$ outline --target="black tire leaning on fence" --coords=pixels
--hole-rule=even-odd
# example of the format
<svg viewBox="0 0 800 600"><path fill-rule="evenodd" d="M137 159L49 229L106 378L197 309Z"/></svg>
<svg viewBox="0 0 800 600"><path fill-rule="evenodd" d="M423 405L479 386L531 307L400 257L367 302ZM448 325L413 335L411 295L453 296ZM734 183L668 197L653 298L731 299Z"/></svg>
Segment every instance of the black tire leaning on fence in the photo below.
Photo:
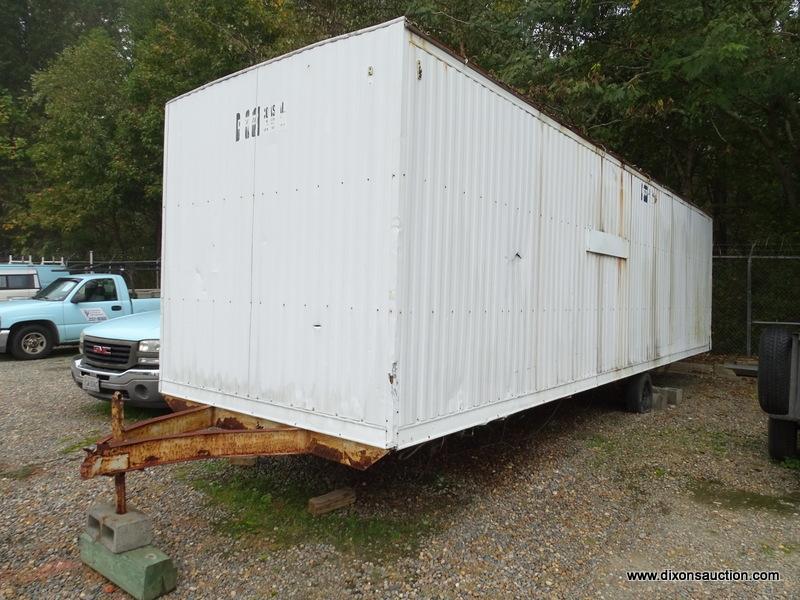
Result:
<svg viewBox="0 0 800 600"><path fill-rule="evenodd" d="M771 458L779 460L796 456L798 447L797 443L798 423L791 421L769 418L768 429L768 450Z"/></svg>
<svg viewBox="0 0 800 600"><path fill-rule="evenodd" d="M760 338L759 347L758 390L758 396L761 407L766 413L776 415L784 415L788 413L789 405L792 341L792 335L785 329L777 327L771 327L764 330Z"/></svg>

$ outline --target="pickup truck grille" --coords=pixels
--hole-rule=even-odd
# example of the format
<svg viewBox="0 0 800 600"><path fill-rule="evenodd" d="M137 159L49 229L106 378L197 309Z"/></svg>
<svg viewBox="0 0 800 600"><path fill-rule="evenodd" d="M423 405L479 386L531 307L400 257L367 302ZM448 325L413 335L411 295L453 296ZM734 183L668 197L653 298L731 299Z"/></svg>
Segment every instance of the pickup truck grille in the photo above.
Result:
<svg viewBox="0 0 800 600"><path fill-rule="evenodd" d="M135 366L137 359L133 341L130 343L101 339L87 336L84 340L84 361L89 365L113 369L122 371Z"/></svg>

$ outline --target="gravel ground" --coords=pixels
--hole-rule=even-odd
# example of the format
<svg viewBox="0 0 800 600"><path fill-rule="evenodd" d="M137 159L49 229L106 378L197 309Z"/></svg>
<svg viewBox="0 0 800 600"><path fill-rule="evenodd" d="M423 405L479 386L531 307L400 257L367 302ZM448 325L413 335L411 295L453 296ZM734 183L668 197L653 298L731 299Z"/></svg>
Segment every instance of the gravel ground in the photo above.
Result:
<svg viewBox="0 0 800 600"><path fill-rule="evenodd" d="M311 457L263 458L256 467L236 467L220 460L156 469L128 476L129 502L154 517L157 545L176 560L180 586L168 598L283 598L638 597L800 597L800 471L768 461L765 448L766 419L755 402L755 380L674 376L663 382L684 387L683 405L650 415L629 415L618 410L618 392L611 390L564 400L410 453L390 456L363 474ZM0 598L123 598L127 596L80 563L76 543L87 509L96 498L112 499L109 480L80 481L81 447L108 429L108 405L85 396L68 377L68 348L46 360L22 363L0 358ZM778 570L784 579L777 583L631 583L624 574L628 570ZM314 520L301 509L308 497L350 484L359 492L355 507Z"/></svg>

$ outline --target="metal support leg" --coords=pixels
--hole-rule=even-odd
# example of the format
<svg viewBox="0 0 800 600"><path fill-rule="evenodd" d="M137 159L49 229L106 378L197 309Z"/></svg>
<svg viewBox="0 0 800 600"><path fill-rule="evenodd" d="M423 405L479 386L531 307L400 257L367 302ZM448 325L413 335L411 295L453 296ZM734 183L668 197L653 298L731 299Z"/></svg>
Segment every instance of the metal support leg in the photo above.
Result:
<svg viewBox="0 0 800 600"><path fill-rule="evenodd" d="M121 392L115 392L112 397L111 407L112 425L112 439L119 442L124 441L124 428L123 424L124 414L124 410ZM114 481L116 501L116 514L124 514L127 512L126 503L126 483L125 472L114 474Z"/></svg>
<svg viewBox="0 0 800 600"><path fill-rule="evenodd" d="M747 266L747 270L746 283L747 287L746 292L746 319L747 323L746 344L746 352L747 356L752 356L752 288L752 249L749 257L748 255Z"/></svg>
<svg viewBox="0 0 800 600"><path fill-rule="evenodd" d="M114 480L116 500L116 513L121 515L127 513L126 500L126 474L124 473L118 473L114 475Z"/></svg>
<svg viewBox="0 0 800 600"><path fill-rule="evenodd" d="M124 407L121 392L115 392L112 397L111 405L112 437L115 441L122 441L124 438L124 428L123 424L124 414Z"/></svg>

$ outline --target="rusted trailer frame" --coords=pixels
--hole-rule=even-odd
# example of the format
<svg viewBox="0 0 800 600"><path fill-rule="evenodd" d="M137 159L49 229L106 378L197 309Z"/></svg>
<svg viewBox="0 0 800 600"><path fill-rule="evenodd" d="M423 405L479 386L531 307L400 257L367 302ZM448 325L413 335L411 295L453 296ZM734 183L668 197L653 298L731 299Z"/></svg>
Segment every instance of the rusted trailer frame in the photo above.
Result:
<svg viewBox="0 0 800 600"><path fill-rule="evenodd" d="M293 427L206 405L185 404L178 399L170 399L170 406L189 406L185 410L139 422L126 429L123 425L123 404L121 396L117 392L112 400L112 433L85 450L87 454L80 468L81 477L87 479L102 475L114 476L117 500L117 513L125 513L125 473L150 467L202 459L249 456L312 454L361 470L366 469L385 455L389 450L369 446L300 428Z"/></svg>

